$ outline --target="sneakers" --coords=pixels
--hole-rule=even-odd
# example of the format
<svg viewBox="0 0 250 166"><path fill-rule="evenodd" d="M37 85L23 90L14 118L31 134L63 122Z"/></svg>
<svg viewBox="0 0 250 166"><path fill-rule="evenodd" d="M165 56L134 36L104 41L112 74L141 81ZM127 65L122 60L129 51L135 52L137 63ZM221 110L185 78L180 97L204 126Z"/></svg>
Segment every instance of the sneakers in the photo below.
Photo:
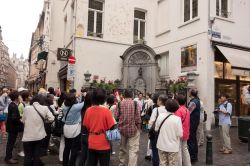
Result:
<svg viewBox="0 0 250 166"><path fill-rule="evenodd" d="M24 157L25 156L24 151L22 151L17 154L17 155L21 157Z"/></svg>
<svg viewBox="0 0 250 166"><path fill-rule="evenodd" d="M8 164L17 164L19 162L17 160L11 159L10 160L6 160L4 161Z"/></svg>
<svg viewBox="0 0 250 166"><path fill-rule="evenodd" d="M112 155L115 155L116 153L117 152L112 152Z"/></svg>

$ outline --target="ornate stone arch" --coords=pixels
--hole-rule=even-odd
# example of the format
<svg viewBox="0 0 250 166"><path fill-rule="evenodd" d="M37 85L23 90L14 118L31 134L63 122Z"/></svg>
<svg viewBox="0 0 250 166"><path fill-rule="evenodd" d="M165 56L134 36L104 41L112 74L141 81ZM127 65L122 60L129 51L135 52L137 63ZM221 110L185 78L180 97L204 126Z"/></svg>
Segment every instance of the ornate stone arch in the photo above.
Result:
<svg viewBox="0 0 250 166"><path fill-rule="evenodd" d="M123 63L126 65L136 65L146 63L156 63L155 58L156 54L152 48L146 45L141 44L137 44L128 48L121 57L123 59Z"/></svg>
<svg viewBox="0 0 250 166"><path fill-rule="evenodd" d="M158 66L157 62L155 58L156 54L153 49L146 45L141 44L137 44L128 48L121 57L123 61L122 74L122 82L124 86L124 88L133 87L135 88L138 80L144 80L142 81L146 84L145 87L145 92L153 93L155 90L156 83L158 80Z"/></svg>

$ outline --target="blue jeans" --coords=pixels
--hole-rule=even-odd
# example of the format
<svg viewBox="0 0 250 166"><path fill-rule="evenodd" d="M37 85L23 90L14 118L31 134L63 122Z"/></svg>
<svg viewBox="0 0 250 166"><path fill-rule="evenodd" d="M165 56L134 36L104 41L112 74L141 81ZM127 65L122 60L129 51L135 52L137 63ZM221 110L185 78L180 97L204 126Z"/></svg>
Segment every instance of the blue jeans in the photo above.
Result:
<svg viewBox="0 0 250 166"><path fill-rule="evenodd" d="M153 140L155 139L151 139L150 141L152 150L152 166L159 166L159 157L158 150L156 144L157 146L157 139Z"/></svg>

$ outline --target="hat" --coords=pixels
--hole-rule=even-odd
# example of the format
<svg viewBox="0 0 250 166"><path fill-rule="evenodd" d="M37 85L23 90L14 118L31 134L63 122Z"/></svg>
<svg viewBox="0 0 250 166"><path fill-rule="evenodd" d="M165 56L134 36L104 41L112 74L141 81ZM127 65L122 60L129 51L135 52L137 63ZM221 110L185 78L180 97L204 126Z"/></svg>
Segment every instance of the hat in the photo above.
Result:
<svg viewBox="0 0 250 166"><path fill-rule="evenodd" d="M18 92L27 91L28 89L21 87L19 89L18 87Z"/></svg>
<svg viewBox="0 0 250 166"><path fill-rule="evenodd" d="M40 88L38 94L46 96L48 92L43 88Z"/></svg>

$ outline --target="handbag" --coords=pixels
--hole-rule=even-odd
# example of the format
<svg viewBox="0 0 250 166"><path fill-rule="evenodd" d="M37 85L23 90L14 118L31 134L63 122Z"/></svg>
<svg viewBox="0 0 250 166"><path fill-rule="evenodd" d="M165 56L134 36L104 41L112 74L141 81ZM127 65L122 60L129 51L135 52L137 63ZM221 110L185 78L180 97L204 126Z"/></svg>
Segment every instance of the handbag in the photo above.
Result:
<svg viewBox="0 0 250 166"><path fill-rule="evenodd" d="M63 117L63 115L59 120L58 117L59 116L55 117L55 120L52 125L52 130L51 128L52 135L59 137L61 137L61 136L63 133L65 123L62 121ZM66 120L66 119L70 110L72 106L68 109L68 110L65 116L65 122Z"/></svg>
<svg viewBox="0 0 250 166"><path fill-rule="evenodd" d="M106 138L110 141L119 141L121 139L121 135L119 130L117 129L119 128L114 128L116 129L106 131Z"/></svg>
<svg viewBox="0 0 250 166"><path fill-rule="evenodd" d="M157 113L156 118L154 122L149 130L149 138L150 140L154 140L156 137L155 124L157 120L159 115L158 108L157 109Z"/></svg>
<svg viewBox="0 0 250 166"><path fill-rule="evenodd" d="M6 114L5 116L4 111L1 111L0 114L0 122L6 121Z"/></svg>

